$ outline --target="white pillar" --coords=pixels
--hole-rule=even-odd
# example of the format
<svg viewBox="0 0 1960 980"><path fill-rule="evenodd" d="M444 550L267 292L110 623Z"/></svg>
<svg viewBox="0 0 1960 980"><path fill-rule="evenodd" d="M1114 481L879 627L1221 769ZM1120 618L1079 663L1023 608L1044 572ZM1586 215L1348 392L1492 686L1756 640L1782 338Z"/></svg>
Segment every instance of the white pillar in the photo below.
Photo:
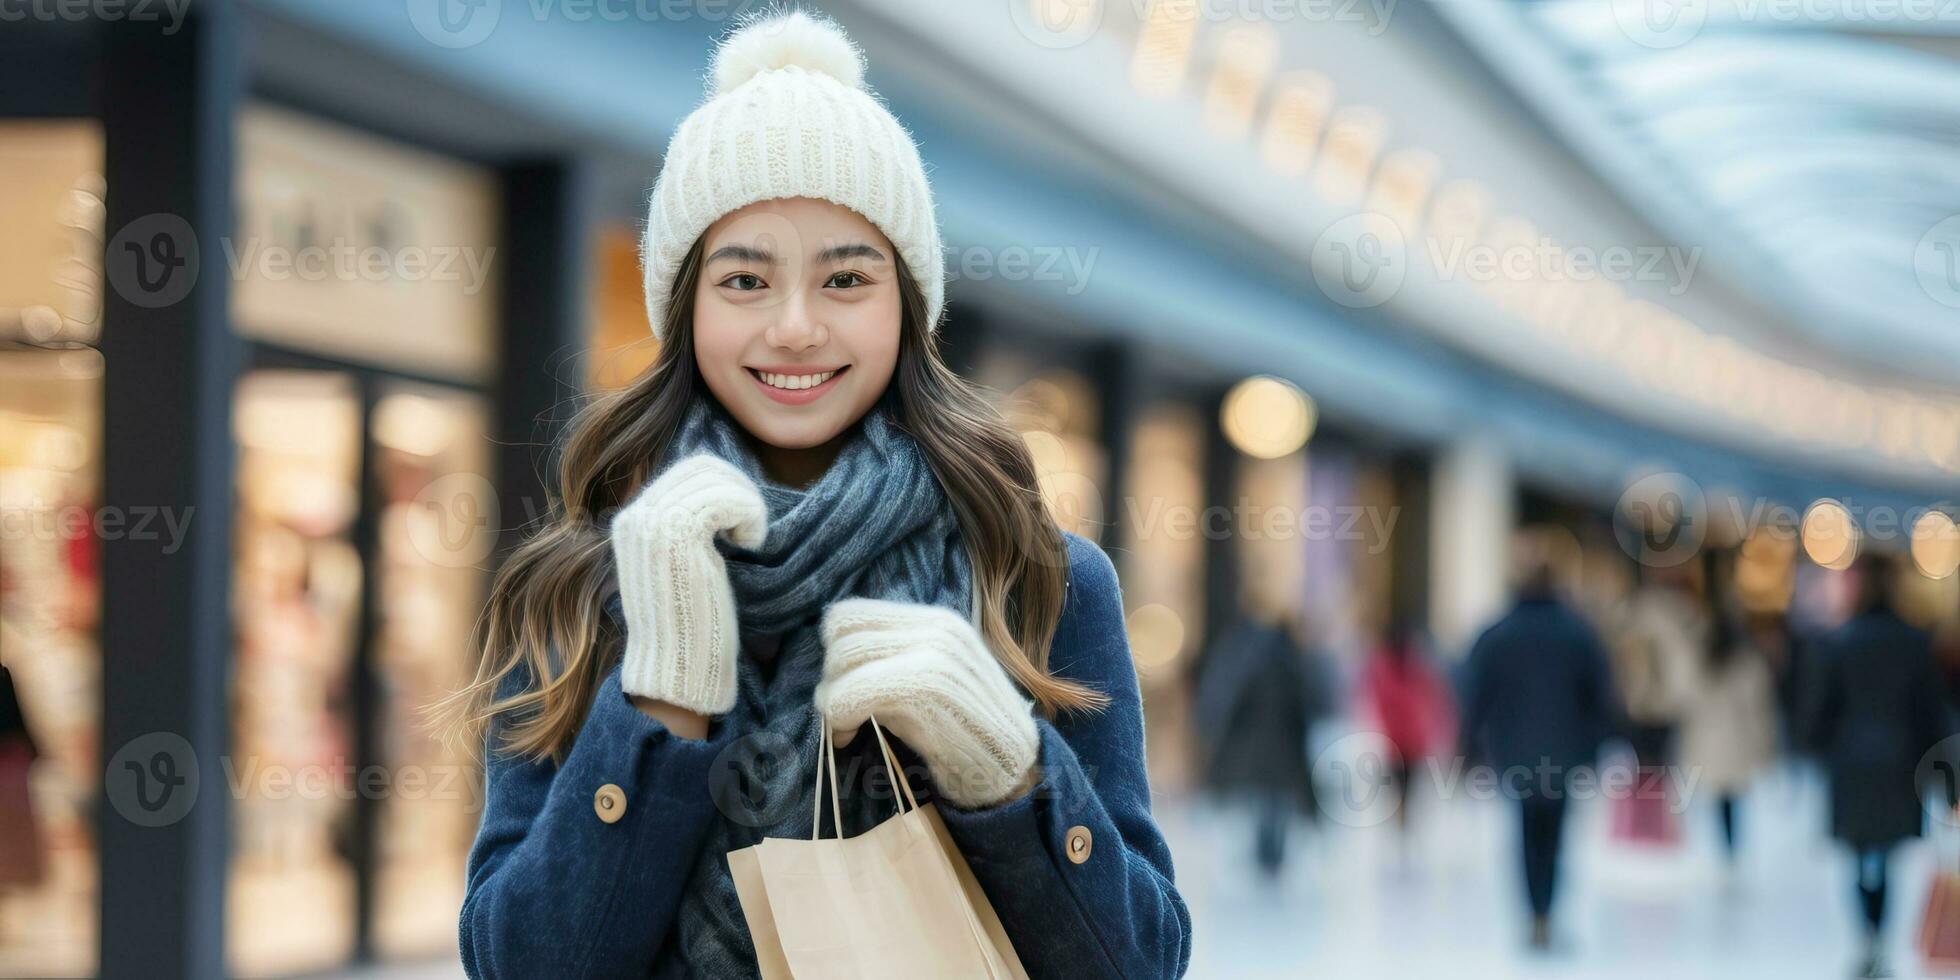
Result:
<svg viewBox="0 0 1960 980"><path fill-rule="evenodd" d="M1440 651L1452 656L1462 653L1502 609L1508 595L1507 571L1510 539L1516 520L1516 489L1511 466L1503 454L1485 442L1465 441L1449 446L1436 460L1431 488L1430 624Z"/></svg>

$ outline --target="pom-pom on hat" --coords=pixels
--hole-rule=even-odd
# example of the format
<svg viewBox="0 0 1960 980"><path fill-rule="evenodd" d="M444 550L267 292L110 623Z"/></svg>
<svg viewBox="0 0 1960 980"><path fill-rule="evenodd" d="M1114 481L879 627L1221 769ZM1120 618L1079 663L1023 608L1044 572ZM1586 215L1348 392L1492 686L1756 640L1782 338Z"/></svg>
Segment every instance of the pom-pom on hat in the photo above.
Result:
<svg viewBox="0 0 1960 980"><path fill-rule="evenodd" d="M716 48L708 76L707 99L684 120L673 135L652 192L641 252L649 325L660 336L680 264L695 241L720 217L758 201L802 196L830 201L860 213L889 238L924 296L929 334L936 332L944 301L942 250L930 188L916 147L907 131L864 84L863 54L836 23L799 10L775 10L743 20Z"/></svg>

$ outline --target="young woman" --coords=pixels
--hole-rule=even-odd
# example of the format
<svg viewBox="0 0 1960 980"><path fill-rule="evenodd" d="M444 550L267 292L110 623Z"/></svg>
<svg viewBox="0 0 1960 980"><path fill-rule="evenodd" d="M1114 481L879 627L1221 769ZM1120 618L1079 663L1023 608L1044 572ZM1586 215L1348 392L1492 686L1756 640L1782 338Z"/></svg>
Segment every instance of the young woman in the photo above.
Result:
<svg viewBox="0 0 1960 980"><path fill-rule="evenodd" d="M821 725L836 733L848 836L892 815L890 783L856 777L876 767L876 739L853 737L871 714L895 737L900 762L933 799L1033 977L1175 977L1188 967L1190 923L1149 805L1140 704L1113 565L1091 541L1060 532L1042 506L1031 461L1016 434L934 350L942 299L941 247L926 177L911 138L862 82L862 56L835 25L792 11L744 24L716 51L708 99L675 132L653 193L643 250L649 319L664 345L648 373L578 416L562 448L553 518L501 567L482 629L483 660L474 682L443 706L486 759L486 806L470 859L459 941L466 970L476 977L756 976L754 953L724 856L768 837L808 837Z"/></svg>

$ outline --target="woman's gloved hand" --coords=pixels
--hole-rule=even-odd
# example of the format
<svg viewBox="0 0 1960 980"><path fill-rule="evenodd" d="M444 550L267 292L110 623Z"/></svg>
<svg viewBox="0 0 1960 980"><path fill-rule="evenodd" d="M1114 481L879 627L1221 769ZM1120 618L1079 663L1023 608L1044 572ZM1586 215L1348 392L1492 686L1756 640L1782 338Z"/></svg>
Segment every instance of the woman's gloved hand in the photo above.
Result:
<svg viewBox="0 0 1960 980"><path fill-rule="evenodd" d="M981 808L1019 797L1030 783L1039 752L1039 737L1030 700L1021 694L971 622L945 607L900 601L853 598L828 605L820 624L825 653L824 675L814 694L815 706L836 734L848 739L871 714L924 758L939 795L964 808Z"/></svg>
<svg viewBox="0 0 1960 980"><path fill-rule="evenodd" d="M626 628L621 681L622 690L708 715L730 711L736 699L736 660L740 649L736 608L724 560L712 538L725 530L733 543L751 549L761 546L767 531L767 507L756 485L733 464L710 454L699 454L672 464L615 515L610 535Z"/></svg>

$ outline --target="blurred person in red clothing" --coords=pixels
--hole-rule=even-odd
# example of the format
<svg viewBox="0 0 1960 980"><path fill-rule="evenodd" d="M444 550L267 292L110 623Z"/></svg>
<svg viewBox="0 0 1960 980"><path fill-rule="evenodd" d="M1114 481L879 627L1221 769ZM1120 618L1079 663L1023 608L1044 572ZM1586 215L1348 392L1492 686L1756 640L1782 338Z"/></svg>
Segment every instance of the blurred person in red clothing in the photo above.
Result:
<svg viewBox="0 0 1960 980"><path fill-rule="evenodd" d="M1411 801L1423 761L1450 750L1457 722L1453 698L1447 682L1430 659L1427 632L1412 620L1397 620L1365 664L1358 693L1365 723L1383 735L1389 746L1387 773L1397 798L1397 825L1405 839L1410 825Z"/></svg>

